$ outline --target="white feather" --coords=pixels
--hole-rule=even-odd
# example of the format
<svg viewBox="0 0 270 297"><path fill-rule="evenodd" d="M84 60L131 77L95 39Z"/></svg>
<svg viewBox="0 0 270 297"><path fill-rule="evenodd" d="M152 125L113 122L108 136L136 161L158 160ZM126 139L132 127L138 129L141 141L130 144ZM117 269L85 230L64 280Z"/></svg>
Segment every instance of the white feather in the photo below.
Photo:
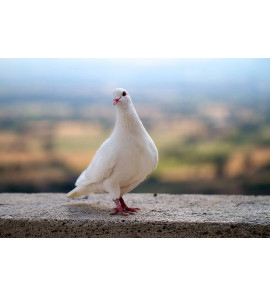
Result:
<svg viewBox="0 0 270 297"><path fill-rule="evenodd" d="M120 100L116 105L117 114L115 128L112 134L100 147L89 166L79 177L76 182L76 188L67 194L68 197L75 197L93 192L108 192L113 199L118 198L133 189L148 177L157 166L158 158L158 152L154 143L144 127L137 114L129 95L121 96L125 90L121 89L116 89L113 94L113 98L120 98Z"/></svg>

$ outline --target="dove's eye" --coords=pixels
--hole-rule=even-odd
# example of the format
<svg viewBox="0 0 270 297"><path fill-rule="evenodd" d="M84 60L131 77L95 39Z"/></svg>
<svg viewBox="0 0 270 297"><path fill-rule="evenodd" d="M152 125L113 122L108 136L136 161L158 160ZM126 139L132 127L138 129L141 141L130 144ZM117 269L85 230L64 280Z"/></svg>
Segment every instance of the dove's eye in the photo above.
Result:
<svg viewBox="0 0 270 297"><path fill-rule="evenodd" d="M126 96L126 92L124 91L123 90L122 96Z"/></svg>

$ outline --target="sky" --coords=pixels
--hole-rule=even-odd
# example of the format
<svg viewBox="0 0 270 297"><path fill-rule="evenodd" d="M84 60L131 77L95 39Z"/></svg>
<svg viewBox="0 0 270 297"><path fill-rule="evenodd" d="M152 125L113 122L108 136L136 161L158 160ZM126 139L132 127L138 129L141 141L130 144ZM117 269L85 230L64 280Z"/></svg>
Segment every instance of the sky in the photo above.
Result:
<svg viewBox="0 0 270 297"><path fill-rule="evenodd" d="M0 59L0 100L9 99L24 100L28 98L47 99L53 98L74 100L79 99L88 100L97 99L104 100L110 96L114 88L119 87L127 89L131 95L143 100L165 99L187 97L193 99L207 97L214 99L218 97L231 98L236 94L239 99L252 96L262 98L269 98L270 92L270 59Z"/></svg>

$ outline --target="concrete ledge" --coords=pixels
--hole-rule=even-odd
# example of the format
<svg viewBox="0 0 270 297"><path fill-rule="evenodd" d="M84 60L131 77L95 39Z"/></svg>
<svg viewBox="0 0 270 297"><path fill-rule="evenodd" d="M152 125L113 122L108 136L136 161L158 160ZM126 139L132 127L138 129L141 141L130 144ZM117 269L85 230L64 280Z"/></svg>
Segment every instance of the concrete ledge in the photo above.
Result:
<svg viewBox="0 0 270 297"><path fill-rule="evenodd" d="M270 237L270 196L245 196L189 195L174 195L160 194L156 197L152 194L129 194L124 197L128 205L140 207L141 211L132 216L109 216L113 203L107 195L99 194L90 195L88 201L82 198L71 200L66 198L64 194L46 193L39 194L0 194L0 237Z"/></svg>

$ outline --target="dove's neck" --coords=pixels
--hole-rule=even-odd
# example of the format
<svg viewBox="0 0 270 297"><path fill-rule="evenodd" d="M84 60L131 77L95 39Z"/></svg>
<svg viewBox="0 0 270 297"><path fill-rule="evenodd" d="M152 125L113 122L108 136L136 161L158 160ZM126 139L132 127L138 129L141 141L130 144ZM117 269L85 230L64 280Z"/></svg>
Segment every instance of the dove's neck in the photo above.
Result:
<svg viewBox="0 0 270 297"><path fill-rule="evenodd" d="M140 133L138 134L144 133L145 129L138 115L132 102L130 102L126 105L122 105L118 104L117 108L115 131L127 131L130 133Z"/></svg>

